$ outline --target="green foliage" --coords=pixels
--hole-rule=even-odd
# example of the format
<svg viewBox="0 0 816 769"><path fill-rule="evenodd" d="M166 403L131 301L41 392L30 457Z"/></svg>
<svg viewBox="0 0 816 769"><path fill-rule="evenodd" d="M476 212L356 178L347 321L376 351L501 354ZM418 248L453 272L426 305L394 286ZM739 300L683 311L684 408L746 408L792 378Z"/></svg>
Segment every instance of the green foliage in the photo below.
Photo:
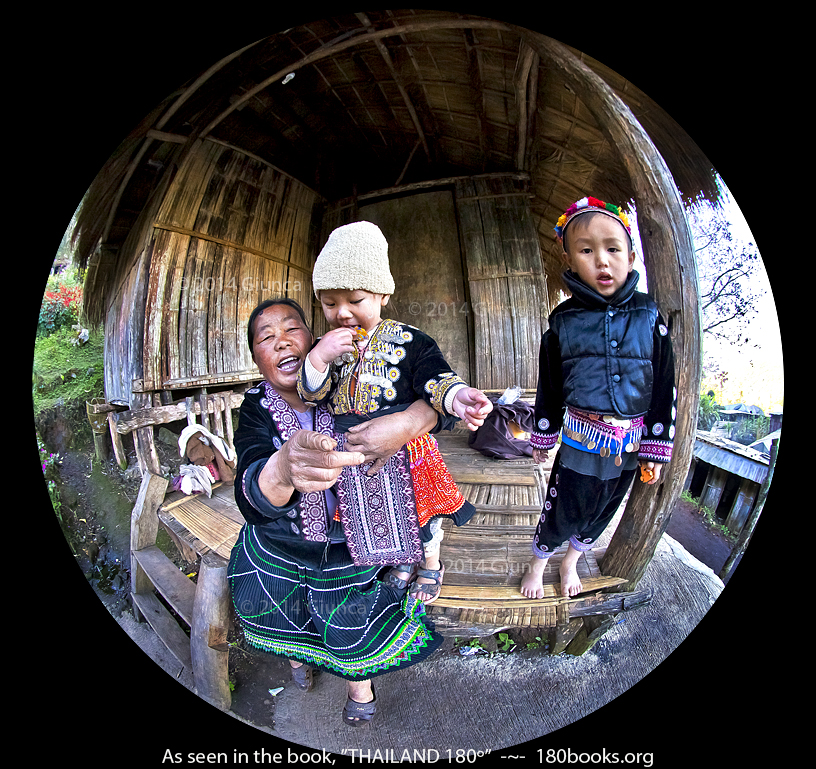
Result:
<svg viewBox="0 0 816 769"><path fill-rule="evenodd" d="M56 468L61 459L59 453L49 453L38 433L37 440L42 470L50 499L56 515L62 522L61 505L57 481L58 475Z"/></svg>
<svg viewBox="0 0 816 769"><path fill-rule="evenodd" d="M770 426L770 418L758 414L757 416L743 419L736 423L732 429L730 435L731 439L744 445L748 445L768 434Z"/></svg>
<svg viewBox="0 0 816 769"><path fill-rule="evenodd" d="M719 407L713 394L711 393L701 393L700 396L698 414L698 428L705 430L710 430L719 418Z"/></svg>
<svg viewBox="0 0 816 769"><path fill-rule="evenodd" d="M686 490L681 493L681 499L686 502L692 504L703 518L708 527L721 533L727 538L735 541L736 537L725 524L719 522L715 512L710 508L700 504L700 499L693 497L690 491Z"/></svg>
<svg viewBox="0 0 816 769"><path fill-rule="evenodd" d="M510 651L515 645L514 642L507 632L500 632L498 635L498 650L504 652Z"/></svg>
<svg viewBox="0 0 816 769"><path fill-rule="evenodd" d="M57 275L49 275L40 310L37 331L37 337L47 336L63 328L70 327L78 323L82 296L82 286L83 276L79 271L68 269Z"/></svg>
<svg viewBox="0 0 816 769"><path fill-rule="evenodd" d="M77 334L69 327L65 327L49 335L36 339L35 344L32 379L33 398L35 415L59 402L84 401L103 396L104 375L103 360L104 338L100 330L91 332L85 344L74 344Z"/></svg>

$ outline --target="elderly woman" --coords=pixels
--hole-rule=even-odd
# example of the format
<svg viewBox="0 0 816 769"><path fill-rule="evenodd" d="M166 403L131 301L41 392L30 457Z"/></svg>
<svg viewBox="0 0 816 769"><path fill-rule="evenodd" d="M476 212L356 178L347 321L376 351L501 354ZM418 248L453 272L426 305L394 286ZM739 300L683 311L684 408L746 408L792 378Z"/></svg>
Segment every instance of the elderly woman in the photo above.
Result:
<svg viewBox="0 0 816 769"><path fill-rule="evenodd" d="M297 394L297 373L314 341L301 308L290 299L264 301L253 311L248 324L248 346L265 381L245 393L235 437L238 463L235 491L237 504L246 521L230 557L229 578L234 604L248 645L289 659L294 681L303 690L312 688L314 668L345 678L349 687L342 720L355 727L372 719L377 705L371 678L421 661L440 645L442 639L427 625L423 605L390 582L377 579L382 566L354 566L341 526L335 515L337 501L331 489L344 466L371 463L370 475L406 442L437 428L439 415L423 400L406 410L350 429L344 452L335 451L332 416L324 407L308 408Z"/></svg>

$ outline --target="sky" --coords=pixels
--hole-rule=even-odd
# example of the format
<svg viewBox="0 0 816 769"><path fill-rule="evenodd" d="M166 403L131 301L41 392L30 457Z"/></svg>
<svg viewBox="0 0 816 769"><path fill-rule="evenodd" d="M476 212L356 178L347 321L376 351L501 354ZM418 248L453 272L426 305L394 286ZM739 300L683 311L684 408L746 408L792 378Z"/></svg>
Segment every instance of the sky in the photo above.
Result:
<svg viewBox="0 0 816 769"><path fill-rule="evenodd" d="M781 410L784 396L783 367L781 333L777 310L764 260L753 279L752 290L758 295L756 300L757 312L749 321L747 334L751 344L740 347L719 340L706 333L704 339L704 355L708 358L716 358L720 368L728 372L731 385L721 392L716 392L720 403L720 395L730 403L735 401L739 382L744 384L742 391L747 405L759 405L766 414L771 410ZM717 177L722 191L722 208L736 238L747 243L754 243L759 252L758 244L738 204L722 179ZM638 289L646 292L647 286L639 234L634 226L636 257L635 268L642 274Z"/></svg>

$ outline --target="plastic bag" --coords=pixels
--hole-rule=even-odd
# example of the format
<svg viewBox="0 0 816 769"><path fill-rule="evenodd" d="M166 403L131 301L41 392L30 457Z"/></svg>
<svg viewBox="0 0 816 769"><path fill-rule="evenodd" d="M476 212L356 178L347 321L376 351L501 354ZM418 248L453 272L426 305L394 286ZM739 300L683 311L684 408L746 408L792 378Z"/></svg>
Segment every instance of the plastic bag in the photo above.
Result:
<svg viewBox="0 0 816 769"><path fill-rule="evenodd" d="M518 385L514 385L514 386L507 388L499 398L497 402L500 405L510 405L520 398L522 390Z"/></svg>

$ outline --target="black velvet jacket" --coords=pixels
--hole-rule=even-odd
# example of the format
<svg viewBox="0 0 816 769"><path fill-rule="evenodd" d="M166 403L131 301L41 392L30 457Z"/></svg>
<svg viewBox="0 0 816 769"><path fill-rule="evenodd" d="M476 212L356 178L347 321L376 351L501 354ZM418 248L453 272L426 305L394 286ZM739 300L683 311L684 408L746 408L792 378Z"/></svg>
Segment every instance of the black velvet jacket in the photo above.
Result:
<svg viewBox="0 0 816 769"><path fill-rule="evenodd" d="M555 443L562 424L565 405L583 412L607 415L628 419L643 416L648 438L641 442L640 458L664 462L670 459L675 420L674 358L668 330L653 299L635 289L640 275L633 269L624 285L610 298L603 297L585 284L573 272L565 272L564 280L573 295L552 312L549 319L550 327L542 337L539 358L539 377L535 413L536 428L531 445L540 448L551 448Z"/></svg>

